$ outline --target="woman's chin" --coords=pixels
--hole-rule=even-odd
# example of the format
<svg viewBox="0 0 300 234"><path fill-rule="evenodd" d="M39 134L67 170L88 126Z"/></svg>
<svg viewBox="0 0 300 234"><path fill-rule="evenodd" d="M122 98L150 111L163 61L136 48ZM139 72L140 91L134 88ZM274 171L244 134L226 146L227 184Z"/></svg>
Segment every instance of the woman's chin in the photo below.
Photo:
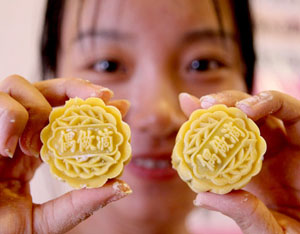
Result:
<svg viewBox="0 0 300 234"><path fill-rule="evenodd" d="M138 176L136 172L132 172L136 169L126 169L121 179L128 183L133 191L131 195L121 200L115 204L115 209L118 209L127 219L138 220L141 222L150 222L148 223L158 222L162 223L175 221L181 218L183 222L185 216L192 208L195 195L188 187L185 183L180 180L176 173L168 176L164 172L162 177L159 172L155 172L149 176L147 171L144 176ZM152 175L156 173L154 177Z"/></svg>

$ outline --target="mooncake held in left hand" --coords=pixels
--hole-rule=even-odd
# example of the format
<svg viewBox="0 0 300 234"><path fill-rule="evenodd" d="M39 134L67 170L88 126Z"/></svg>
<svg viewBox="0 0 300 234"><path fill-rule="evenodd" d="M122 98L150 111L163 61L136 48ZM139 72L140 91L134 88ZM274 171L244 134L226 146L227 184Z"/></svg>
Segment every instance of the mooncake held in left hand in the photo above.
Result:
<svg viewBox="0 0 300 234"><path fill-rule="evenodd" d="M69 99L63 107L54 108L49 117L49 124L41 131L41 139L43 143L41 151L41 156L44 161L49 164L51 173L57 178L67 182L71 186L75 188L91 188L100 187L106 183L108 179L119 177L123 171L124 165L128 163L131 157L130 134L130 128L122 119L121 113L116 107L107 105L99 98L89 98L85 100L79 98Z"/></svg>
<svg viewBox="0 0 300 234"><path fill-rule="evenodd" d="M229 192L234 189L239 189L246 185L252 177L259 173L262 166L262 158L266 150L266 142L260 135L259 129L253 121L246 116L240 109L223 105L215 105L208 109L202 109L194 111L187 122L183 124L178 133L172 156L172 160L173 168L176 169L179 175L189 186L194 191L198 193L208 191L220 194L224 194Z"/></svg>

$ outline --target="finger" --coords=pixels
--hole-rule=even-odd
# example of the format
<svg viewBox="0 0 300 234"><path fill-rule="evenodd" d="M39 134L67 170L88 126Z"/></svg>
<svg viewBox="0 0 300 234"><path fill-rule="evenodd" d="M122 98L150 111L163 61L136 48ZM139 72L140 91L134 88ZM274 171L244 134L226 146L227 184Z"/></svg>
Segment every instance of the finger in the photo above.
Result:
<svg viewBox="0 0 300 234"><path fill-rule="evenodd" d="M106 104L113 95L113 92L110 90L101 86L93 84L89 81L77 78L60 78L58 79L54 79L43 81L38 82L34 84L37 89L41 92L52 106L57 106L62 105L70 98L78 97L84 99L91 97L97 97L102 99Z"/></svg>
<svg viewBox="0 0 300 234"><path fill-rule="evenodd" d="M300 117L300 101L286 94L281 93L277 91L265 91L256 95L240 101L235 105L243 110L246 114L254 120L257 120L271 114L276 117L282 120L287 124L292 124L299 121Z"/></svg>
<svg viewBox="0 0 300 234"><path fill-rule="evenodd" d="M116 201L126 196L132 192L128 185L123 182L115 180L101 188L76 190L66 194L56 199L35 207L33 213L35 233L64 233L72 228L93 214L95 211L111 202Z"/></svg>
<svg viewBox="0 0 300 234"><path fill-rule="evenodd" d="M0 138L0 152L2 156L7 156L11 158L13 157L16 148L18 143L19 138L21 135L25 127L28 120L28 114L26 109L20 104L6 93L0 93L0 127L1 131Z"/></svg>
<svg viewBox="0 0 300 234"><path fill-rule="evenodd" d="M236 102L237 102L243 99L250 97L250 95L244 92L236 90L226 90L218 93L212 94L211 94L204 96L200 98L201 106L201 107L205 109L211 107L212 105L219 104L224 104L229 107L231 107L235 106Z"/></svg>
<svg viewBox="0 0 300 234"><path fill-rule="evenodd" d="M114 107L118 108L121 113L122 117L126 117L124 116L126 115L128 111L130 106L130 102L126 100L113 100L115 101L111 101L107 104L109 105L116 106Z"/></svg>
<svg viewBox="0 0 300 234"><path fill-rule="evenodd" d="M300 145L300 109L300 101L286 94L281 93L277 91L264 91L254 96L240 101L235 105L239 108L255 121L263 118L269 115L275 116L277 118L283 121L287 132L287 136L291 143L296 145Z"/></svg>
<svg viewBox="0 0 300 234"><path fill-rule="evenodd" d="M196 110L201 108L201 104L199 98L198 98L187 93L181 93L179 96L179 100L180 106L185 115L188 117L190 116L192 112Z"/></svg>
<svg viewBox="0 0 300 234"><path fill-rule="evenodd" d="M198 194L194 203L197 206L205 208L211 210L218 211L222 213L227 216L231 217L237 223L241 229L245 234L262 233L275 233L279 234L284 232L277 222L272 214L264 204L253 195L245 191L241 191L236 191L223 195L215 194L207 192Z"/></svg>
<svg viewBox="0 0 300 234"><path fill-rule="evenodd" d="M51 107L47 101L44 97L32 84L22 77L17 75L13 75L3 80L0 84L0 91L4 92L8 94L23 106L27 111L29 115L28 121L26 126L20 139L20 145L22 152L28 155L32 155L38 157L40 148L41 147L40 134L41 129L47 124L49 115L51 111Z"/></svg>
<svg viewBox="0 0 300 234"><path fill-rule="evenodd" d="M228 90L213 94L211 94L203 96L199 99L196 97L186 93L182 93L179 95L179 99L180 105L182 109L186 116L189 116L194 110L202 108L202 109L206 109L216 104L225 104L225 105L230 107L235 106L235 103L243 99L250 97L250 95L246 93L240 91L234 90Z"/></svg>

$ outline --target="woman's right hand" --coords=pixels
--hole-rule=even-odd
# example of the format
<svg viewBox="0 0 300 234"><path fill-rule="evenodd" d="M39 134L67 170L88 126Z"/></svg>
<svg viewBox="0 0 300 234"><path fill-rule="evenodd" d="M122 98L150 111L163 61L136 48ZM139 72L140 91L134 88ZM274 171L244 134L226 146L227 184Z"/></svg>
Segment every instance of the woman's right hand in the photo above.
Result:
<svg viewBox="0 0 300 234"><path fill-rule="evenodd" d="M78 97L85 99L92 96L101 98L104 102L112 104L119 108L123 115L126 113L129 106L128 102L122 100L110 102L109 101L113 93L108 89L77 78L66 78L43 81L32 84L20 76L14 75L1 81L0 86L0 127L1 131L0 136L0 221L1 233L62 233L69 230L88 217L99 208L104 206L110 202L118 200L131 192L129 186L124 182L115 180L108 183L101 188L76 190L68 193L60 197L42 204L33 204L31 196L29 183L41 161L39 157L39 153L41 146L40 135L40 131L46 126L52 107L64 104L69 98Z"/></svg>

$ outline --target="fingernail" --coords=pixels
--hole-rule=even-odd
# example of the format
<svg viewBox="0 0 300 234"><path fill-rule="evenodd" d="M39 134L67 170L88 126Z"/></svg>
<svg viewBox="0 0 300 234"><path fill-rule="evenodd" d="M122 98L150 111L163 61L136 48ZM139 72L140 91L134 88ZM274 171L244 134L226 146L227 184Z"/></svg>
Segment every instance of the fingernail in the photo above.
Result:
<svg viewBox="0 0 300 234"><path fill-rule="evenodd" d="M114 202L121 199L121 198L125 197L130 194L132 193L132 191L128 184L122 181L118 180L119 181L114 182L112 186L113 190L113 194L111 195L109 199L104 202L97 207L96 210L100 208L102 208L109 204L109 203Z"/></svg>
<svg viewBox="0 0 300 234"><path fill-rule="evenodd" d="M120 104L122 105L118 106L114 106L118 108L122 115L123 116L125 116L129 110L131 103L127 100L120 100Z"/></svg>
<svg viewBox="0 0 300 234"><path fill-rule="evenodd" d="M121 195L121 197L127 196L128 195L132 193L132 191L128 184L124 182L116 181L113 185L113 190L114 190L116 195Z"/></svg>
<svg viewBox="0 0 300 234"><path fill-rule="evenodd" d="M197 207L199 207L210 210L215 210L215 208L211 207L211 206L204 203L202 203L204 202L200 200L202 199L197 196L195 200L194 199L193 204Z"/></svg>
<svg viewBox="0 0 300 234"><path fill-rule="evenodd" d="M128 109L129 108L131 104L130 101L123 99L119 101L121 102L119 103L123 103L121 104L127 107L125 108Z"/></svg>
<svg viewBox="0 0 300 234"><path fill-rule="evenodd" d="M216 100L213 96L209 95L205 95L207 96L204 96L200 98L201 106L204 109L206 109L214 105L212 104L215 104Z"/></svg>
<svg viewBox="0 0 300 234"><path fill-rule="evenodd" d="M14 153L17 146L19 137L17 136L11 136L7 141L5 147L5 149L4 150L6 155L4 156L7 156L11 158L13 158Z"/></svg>
<svg viewBox="0 0 300 234"><path fill-rule="evenodd" d="M185 92L183 92L179 94L179 97L182 98L186 98L190 99L192 96L189 94Z"/></svg>
<svg viewBox="0 0 300 234"><path fill-rule="evenodd" d="M110 89L106 88L101 88L96 91L92 93L90 93L89 97L97 97L101 98L104 102L108 102L110 99L111 98L112 98L114 94ZM97 88L99 88L98 85Z"/></svg>
<svg viewBox="0 0 300 234"><path fill-rule="evenodd" d="M98 96L103 93L107 93L108 94L113 95L113 91L109 89L104 87L100 87L100 89L98 85L92 84L96 91L91 93L90 96Z"/></svg>
<svg viewBox="0 0 300 234"><path fill-rule="evenodd" d="M9 149L4 149L5 155L3 156L6 156L10 158L13 158L14 154L12 152L11 153Z"/></svg>
<svg viewBox="0 0 300 234"><path fill-rule="evenodd" d="M102 204L100 208L101 208L112 202L119 200L124 197L132 193L132 191L128 184L124 182L120 181L116 181L113 185L114 195L104 203Z"/></svg>
<svg viewBox="0 0 300 234"><path fill-rule="evenodd" d="M112 96L113 94L112 90L111 90L107 88L101 88L100 91L103 92L109 92Z"/></svg>
<svg viewBox="0 0 300 234"><path fill-rule="evenodd" d="M190 98L190 95L188 93L182 92L184 93L180 93L179 96L180 100L182 98Z"/></svg>
<svg viewBox="0 0 300 234"><path fill-rule="evenodd" d="M201 206L204 204L201 202L197 199L196 198L193 202L194 205L197 206Z"/></svg>
<svg viewBox="0 0 300 234"><path fill-rule="evenodd" d="M38 152L32 152L32 156L36 157L34 158L39 158L40 153Z"/></svg>
<svg viewBox="0 0 300 234"><path fill-rule="evenodd" d="M31 155L37 158L39 158L39 152L42 145L40 138L40 133L37 133L33 135L30 141L31 146L28 146L30 150Z"/></svg>
<svg viewBox="0 0 300 234"><path fill-rule="evenodd" d="M179 98L182 99L186 99L184 98L192 100L196 102L200 102L200 100L196 97L184 92L183 92L179 94Z"/></svg>

